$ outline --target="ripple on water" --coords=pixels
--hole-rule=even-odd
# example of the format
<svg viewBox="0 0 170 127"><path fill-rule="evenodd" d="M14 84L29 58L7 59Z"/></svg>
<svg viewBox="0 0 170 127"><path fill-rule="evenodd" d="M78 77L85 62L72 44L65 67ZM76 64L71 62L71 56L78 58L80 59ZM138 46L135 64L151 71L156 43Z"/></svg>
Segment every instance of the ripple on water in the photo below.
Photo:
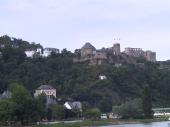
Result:
<svg viewBox="0 0 170 127"><path fill-rule="evenodd" d="M132 124L118 125L104 126L100 126L102 127L170 127L170 122L169 121L167 122L156 122L152 123L138 124Z"/></svg>

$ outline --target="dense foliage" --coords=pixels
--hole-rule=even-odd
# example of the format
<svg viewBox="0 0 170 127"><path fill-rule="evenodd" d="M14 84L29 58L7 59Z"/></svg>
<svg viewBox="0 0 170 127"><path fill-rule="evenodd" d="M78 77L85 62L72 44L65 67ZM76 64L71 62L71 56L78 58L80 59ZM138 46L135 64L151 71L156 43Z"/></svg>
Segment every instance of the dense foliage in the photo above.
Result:
<svg viewBox="0 0 170 127"><path fill-rule="evenodd" d="M124 118L122 119L131 118L142 118L144 117L142 105L142 100L140 99L135 99L133 100L132 100L120 105L121 106L113 106L113 112L117 114L118 116L119 117Z"/></svg>
<svg viewBox="0 0 170 127"><path fill-rule="evenodd" d="M142 98L142 94L146 84L148 84L151 89L152 98L153 106L158 107L166 107L170 106L170 102L166 100L170 99L170 70L159 69L159 63L152 63L142 60L136 64L124 64L120 67L116 67L111 64L106 64L93 66L89 66L88 62L80 63L73 63L73 59L77 54L79 57L79 50L76 50L74 54L65 49L59 54L52 53L50 57L44 57L36 56L33 58L27 58L24 52L25 50L36 49L37 47L42 48L42 46L38 44L33 43L29 43L20 39L11 38L7 36L2 36L0 39L0 52L2 53L0 59L0 90L1 94L3 91L12 87L12 84L17 83L22 84L32 95L36 88L43 84L49 84L53 86L57 89L57 98L60 98L64 100L69 99L77 100L81 101L88 107L100 107L101 112L108 112L108 110L111 110L112 105L118 105L137 98ZM108 78L105 80L100 80L98 75L104 75ZM11 105L10 103L4 102L7 105ZM53 107L57 110L58 107Z"/></svg>

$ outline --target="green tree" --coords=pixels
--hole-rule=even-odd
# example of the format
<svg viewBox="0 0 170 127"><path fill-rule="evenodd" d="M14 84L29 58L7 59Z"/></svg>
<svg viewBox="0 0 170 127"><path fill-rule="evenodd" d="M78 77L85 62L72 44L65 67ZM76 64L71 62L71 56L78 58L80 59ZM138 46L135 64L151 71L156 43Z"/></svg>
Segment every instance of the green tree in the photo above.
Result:
<svg viewBox="0 0 170 127"><path fill-rule="evenodd" d="M65 111L63 105L53 104L54 105L50 105L50 109L52 110L52 119L57 120L61 120L65 118Z"/></svg>
<svg viewBox="0 0 170 127"><path fill-rule="evenodd" d="M151 91L148 85L146 85L143 91L142 96L142 104L145 118L153 118L152 104L152 100Z"/></svg>
<svg viewBox="0 0 170 127"><path fill-rule="evenodd" d="M86 118L91 119L93 120L101 118L100 117L101 113L100 109L96 108L94 108L86 110L84 114Z"/></svg>
<svg viewBox="0 0 170 127"><path fill-rule="evenodd" d="M37 109L40 119L42 119L46 118L47 109L46 108L46 96L44 95L40 95L39 97L34 99L35 103L37 107L36 108L38 107L38 111Z"/></svg>
<svg viewBox="0 0 170 127"><path fill-rule="evenodd" d="M17 105L9 100L1 100L0 103L0 124L5 125L10 124L10 122L12 122L16 120L15 115L15 106Z"/></svg>
<svg viewBox="0 0 170 127"><path fill-rule="evenodd" d="M42 111L40 107L41 106L39 102L37 100L33 99L29 93L23 86L19 85L18 86L17 84L13 86L12 91L12 100L15 104L16 102L15 115L17 119L17 121L20 121L22 125L23 124L35 123L35 122L40 120L40 114Z"/></svg>
<svg viewBox="0 0 170 127"><path fill-rule="evenodd" d="M120 117L125 118L142 118L143 116L142 102L141 99L136 99L129 101L119 106L113 106L113 109L112 109L114 113L118 114Z"/></svg>
<svg viewBox="0 0 170 127"><path fill-rule="evenodd" d="M101 112L106 113L108 113L112 111L112 102L111 101L107 99L104 99L100 102L99 107L101 111Z"/></svg>

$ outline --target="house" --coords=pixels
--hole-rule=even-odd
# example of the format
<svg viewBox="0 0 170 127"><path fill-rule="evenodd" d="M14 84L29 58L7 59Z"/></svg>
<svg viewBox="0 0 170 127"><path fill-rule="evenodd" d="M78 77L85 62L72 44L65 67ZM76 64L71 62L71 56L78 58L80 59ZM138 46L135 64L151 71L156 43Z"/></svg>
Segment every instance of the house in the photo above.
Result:
<svg viewBox="0 0 170 127"><path fill-rule="evenodd" d="M29 50L25 51L26 56L31 58L36 54L40 56L47 57L50 55L51 55L52 52L57 53L59 53L59 49L53 48L46 48L44 49L38 48L34 50Z"/></svg>
<svg viewBox="0 0 170 127"><path fill-rule="evenodd" d="M59 53L59 49L53 48L45 48L43 52L43 56L45 57L49 57L47 56L51 55L52 52L57 53Z"/></svg>
<svg viewBox="0 0 170 127"><path fill-rule="evenodd" d="M46 96L46 104L47 106L51 104L56 104L56 89L50 85L42 85L36 89L34 95L34 97L38 97L38 96L43 94L44 95Z"/></svg>
<svg viewBox="0 0 170 127"><path fill-rule="evenodd" d="M52 96L56 98L56 89L50 85L42 85L36 89L34 96L36 97L42 94L45 94L47 97L51 97Z"/></svg>
<svg viewBox="0 0 170 127"><path fill-rule="evenodd" d="M35 51L33 50L29 50L31 51L25 51L26 56L32 58L35 53Z"/></svg>
<svg viewBox="0 0 170 127"><path fill-rule="evenodd" d="M7 99L11 98L12 94L11 92L7 90L8 91L4 91L0 96L0 100L3 99Z"/></svg>
<svg viewBox="0 0 170 127"><path fill-rule="evenodd" d="M65 102L64 107L69 110L72 110L77 109L81 111L82 111L82 103L78 101L73 101L75 102Z"/></svg>
<svg viewBox="0 0 170 127"><path fill-rule="evenodd" d="M116 68L122 67L122 64L121 63L118 63L114 64L114 67L118 67Z"/></svg>
<svg viewBox="0 0 170 127"><path fill-rule="evenodd" d="M26 56L31 58L35 55L33 54L37 54L41 56L42 54L42 49L40 48L35 49L37 50L29 50L25 51Z"/></svg>
<svg viewBox="0 0 170 127"><path fill-rule="evenodd" d="M106 80L108 78L104 75L99 75L99 79L102 80Z"/></svg>

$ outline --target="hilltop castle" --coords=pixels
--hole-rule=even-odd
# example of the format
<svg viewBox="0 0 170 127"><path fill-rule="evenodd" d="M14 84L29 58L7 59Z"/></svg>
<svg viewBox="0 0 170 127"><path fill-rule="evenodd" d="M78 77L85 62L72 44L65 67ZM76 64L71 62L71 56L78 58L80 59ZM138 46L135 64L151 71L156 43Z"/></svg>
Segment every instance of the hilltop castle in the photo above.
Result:
<svg viewBox="0 0 170 127"><path fill-rule="evenodd" d="M104 48L97 50L93 45L88 42L81 48L80 52L81 50L81 55L80 59L74 61L79 62L83 62L89 60L90 62L90 64L101 64L106 61L107 61L108 57L108 55L117 56L123 56L125 54L128 56L136 58L140 58L140 57L145 59L151 62L155 62L156 60L156 52L148 51L150 50L146 51L145 51L140 48L125 48L125 49L122 53L121 51L120 44L118 43L114 44L113 47L108 48Z"/></svg>

